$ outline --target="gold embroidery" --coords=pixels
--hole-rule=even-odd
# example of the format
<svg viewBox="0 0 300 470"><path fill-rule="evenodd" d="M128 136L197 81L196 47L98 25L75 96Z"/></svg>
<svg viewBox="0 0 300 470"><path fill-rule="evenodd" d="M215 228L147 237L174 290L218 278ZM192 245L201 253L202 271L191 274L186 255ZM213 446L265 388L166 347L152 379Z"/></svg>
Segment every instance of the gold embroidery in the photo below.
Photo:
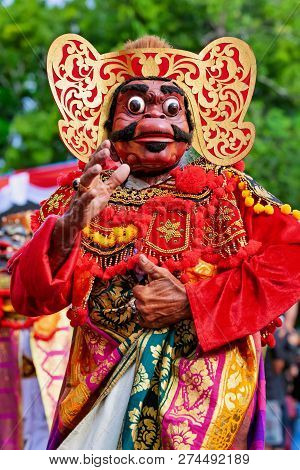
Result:
<svg viewBox="0 0 300 470"><path fill-rule="evenodd" d="M224 207L220 206L218 212L218 222L221 223L226 221L230 221L233 217L234 214L232 209L226 206Z"/></svg>
<svg viewBox="0 0 300 470"><path fill-rule="evenodd" d="M82 328L82 330L86 339L87 343L89 344L89 348L94 357L95 362L97 362L96 358L97 358L99 362L99 356L104 356L106 347L109 343L108 339L107 339L102 336L100 336L96 333L90 328L88 326L84 325Z"/></svg>
<svg viewBox="0 0 300 470"><path fill-rule="evenodd" d="M226 357L223 371L220 383L222 388L219 393L219 400L204 440L202 445L202 449L213 450L223 450L230 449L235 437L244 417L253 396L257 380L258 368L254 341L251 335L226 352Z"/></svg>
<svg viewBox="0 0 300 470"><path fill-rule="evenodd" d="M51 212L54 208L56 209L59 207L60 203L60 201L64 198L64 194L59 194L55 193L47 202L47 204L48 212Z"/></svg>
<svg viewBox="0 0 300 470"><path fill-rule="evenodd" d="M191 448L197 435L193 433L190 429L189 422L186 420L176 425L171 423L168 425L167 432L168 435L166 449L177 450L187 450Z"/></svg>
<svg viewBox="0 0 300 470"><path fill-rule="evenodd" d="M73 343L73 347L72 360L70 364L70 383L71 387L76 386L82 381L84 380L84 376L81 371L81 363L80 359L82 355L84 343L83 329L78 329L74 331Z"/></svg>
<svg viewBox="0 0 300 470"><path fill-rule="evenodd" d="M145 238L145 244L152 248L158 252L165 254L172 254L181 252L187 249L189 244L190 236L191 214L189 213L186 214L186 224L184 236L184 243L181 247L177 247L173 249L164 249L155 244L150 241L151 233L158 213L154 213Z"/></svg>
<svg viewBox="0 0 300 470"><path fill-rule="evenodd" d="M169 179L161 183L157 186L153 186L138 190L119 186L115 189L110 198L110 203L115 204L121 204L126 206L130 205L135 206L140 206L146 203L150 199L157 197L162 197L170 195L183 199L189 199L197 201L203 201L209 197L212 191L208 189L204 189L201 193L197 194L182 193L177 190L175 184L174 179ZM106 181L112 173L111 171L107 171L101 175L101 180Z"/></svg>
<svg viewBox="0 0 300 470"><path fill-rule="evenodd" d="M215 214L211 216L209 222L203 227L203 239L206 244L212 246L217 253L221 253L223 256L227 256L237 252L240 246L244 246L247 244L246 233L236 201L233 197L229 197L221 199Z"/></svg>
<svg viewBox="0 0 300 470"><path fill-rule="evenodd" d="M160 449L160 434L159 423L157 419L158 411L152 407L146 406L142 407L142 402L140 402L138 407L129 412L130 427L135 450L148 450L146 449L156 450Z"/></svg>
<svg viewBox="0 0 300 470"><path fill-rule="evenodd" d="M110 358L99 364L96 369L95 369L91 375L90 380L91 384L101 384L101 383L106 377L111 370L113 365L116 363L116 357L114 357L117 353L113 353Z"/></svg>
<svg viewBox="0 0 300 470"><path fill-rule="evenodd" d="M162 236L168 243L171 239L175 238L179 238L183 236L181 233L182 229L178 230L180 226L180 222L174 222L172 223L170 219L167 219L167 220L164 225L159 226L156 230L163 234Z"/></svg>
<svg viewBox="0 0 300 470"><path fill-rule="evenodd" d="M162 345L150 346L151 353L154 360L151 362L156 366L157 378L160 380L156 382L154 381L153 391L158 395L159 393L159 386L164 392L168 385L169 378L171 366L171 361L174 359L173 348L169 345L166 350L162 351Z"/></svg>
<svg viewBox="0 0 300 470"><path fill-rule="evenodd" d="M132 395L139 392L143 390L147 390L148 389L150 385L150 381L147 373L145 368L141 362L136 373L135 377L131 394Z"/></svg>
<svg viewBox="0 0 300 470"><path fill-rule="evenodd" d="M42 223L51 212L58 215L62 213L69 204L73 196L74 191L69 186L59 187L56 192L52 194L48 200L42 204L39 213L39 222Z"/></svg>
<svg viewBox="0 0 300 470"><path fill-rule="evenodd" d="M128 276L118 276L107 282L96 279L93 290L89 299L90 315L91 321L103 330L107 330L111 336L121 342L141 329L137 323L133 313L135 312L129 303L132 297L132 289L136 282L134 277Z"/></svg>
<svg viewBox="0 0 300 470"><path fill-rule="evenodd" d="M65 399L61 401L59 405L60 417L61 424L68 428L73 428L73 422L76 417L88 400L90 396L90 391L85 383L81 382L74 388L69 392Z"/></svg>

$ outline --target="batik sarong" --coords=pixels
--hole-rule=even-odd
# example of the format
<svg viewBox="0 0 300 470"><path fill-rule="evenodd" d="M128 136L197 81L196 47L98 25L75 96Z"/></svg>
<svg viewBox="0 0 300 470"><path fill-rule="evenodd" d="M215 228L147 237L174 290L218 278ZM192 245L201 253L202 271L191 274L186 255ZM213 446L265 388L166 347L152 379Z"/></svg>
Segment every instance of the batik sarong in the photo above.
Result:
<svg viewBox="0 0 300 470"><path fill-rule="evenodd" d="M133 275L125 275L106 282L96 281L89 300L90 315L87 323L76 329L71 350L71 356L48 448L56 448L89 411L100 404L131 365L135 363L135 377L119 441L119 449L234 449L263 448L262 415L262 390L258 375L262 372L260 358L260 337L249 336L215 351L204 353L199 346L192 320L184 320L171 327L158 330L143 330L138 324L131 304L132 288L136 281Z"/></svg>

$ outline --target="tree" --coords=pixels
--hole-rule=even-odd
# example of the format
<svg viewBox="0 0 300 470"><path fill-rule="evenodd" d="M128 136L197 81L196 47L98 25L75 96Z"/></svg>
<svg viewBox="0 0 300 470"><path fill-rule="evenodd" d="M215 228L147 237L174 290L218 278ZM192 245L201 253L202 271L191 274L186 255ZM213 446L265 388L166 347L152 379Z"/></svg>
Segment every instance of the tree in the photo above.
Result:
<svg viewBox="0 0 300 470"><path fill-rule="evenodd" d="M75 32L85 37L101 52L116 50L129 38L133 39L143 34L156 34L164 37L177 48L199 52L208 42L223 35L236 36L248 42L253 49L258 61L258 80L254 97L247 116L256 125L257 135L253 150L246 160L247 169L258 181L284 201L300 206L298 183L300 179L299 151L300 97L299 66L300 52L300 9L298 0L252 0L150 0L68 0L62 1L14 0L0 10L0 100L1 109L0 128L0 154L4 159L3 171L63 160L70 156L58 138L57 124L59 113L51 95L45 71L46 54L51 43L58 35L68 32Z"/></svg>

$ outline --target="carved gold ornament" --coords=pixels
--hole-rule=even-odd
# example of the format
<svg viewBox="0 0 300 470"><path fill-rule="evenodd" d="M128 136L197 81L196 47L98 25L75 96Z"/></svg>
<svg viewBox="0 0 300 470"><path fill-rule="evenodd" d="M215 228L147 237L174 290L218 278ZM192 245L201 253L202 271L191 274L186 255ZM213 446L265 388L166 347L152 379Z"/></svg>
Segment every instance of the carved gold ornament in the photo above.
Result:
<svg viewBox="0 0 300 470"><path fill-rule="evenodd" d="M71 153L81 160L86 162L105 137L104 123L107 119L113 91L128 78L156 76L170 79L183 89L189 101L195 124L193 147L210 162L219 165L230 165L244 158L252 148L255 135L254 125L243 120L251 100L254 88L256 75L256 64L253 52L246 43L236 38L226 37L215 40L203 49L199 55L185 51L173 49L142 49L114 52L100 55L90 43L80 36L73 34L67 34L57 38L52 44L49 50L47 63L48 77L52 92L63 118L59 123L59 130L63 141Z"/></svg>
<svg viewBox="0 0 300 470"><path fill-rule="evenodd" d="M180 227L180 222L174 222L173 224L169 218L165 223L165 224L157 228L157 231L161 232L163 238L168 242L172 239L174 238L178 238L182 237L182 235L179 229Z"/></svg>

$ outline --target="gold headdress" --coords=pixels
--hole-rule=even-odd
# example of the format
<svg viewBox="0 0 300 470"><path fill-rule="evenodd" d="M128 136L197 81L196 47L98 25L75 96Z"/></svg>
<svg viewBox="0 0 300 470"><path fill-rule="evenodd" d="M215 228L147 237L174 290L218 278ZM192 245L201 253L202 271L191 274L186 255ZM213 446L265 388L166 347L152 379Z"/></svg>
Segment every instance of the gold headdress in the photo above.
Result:
<svg viewBox="0 0 300 470"><path fill-rule="evenodd" d="M105 136L104 124L107 118L113 92L122 82L133 77L145 77L156 76L170 79L183 89L188 99L195 124L193 147L210 162L219 165L230 165L244 158L250 151L254 142L255 130L253 124L243 120L251 100L254 88L256 75L256 64L254 54L248 45L239 39L227 37L215 40L203 49L199 55L185 51L167 48L132 49L100 55L90 43L80 36L73 34L66 34L57 38L50 47L47 66L49 82L55 99L63 118L59 123L60 134L64 143L73 155L86 162Z"/></svg>

